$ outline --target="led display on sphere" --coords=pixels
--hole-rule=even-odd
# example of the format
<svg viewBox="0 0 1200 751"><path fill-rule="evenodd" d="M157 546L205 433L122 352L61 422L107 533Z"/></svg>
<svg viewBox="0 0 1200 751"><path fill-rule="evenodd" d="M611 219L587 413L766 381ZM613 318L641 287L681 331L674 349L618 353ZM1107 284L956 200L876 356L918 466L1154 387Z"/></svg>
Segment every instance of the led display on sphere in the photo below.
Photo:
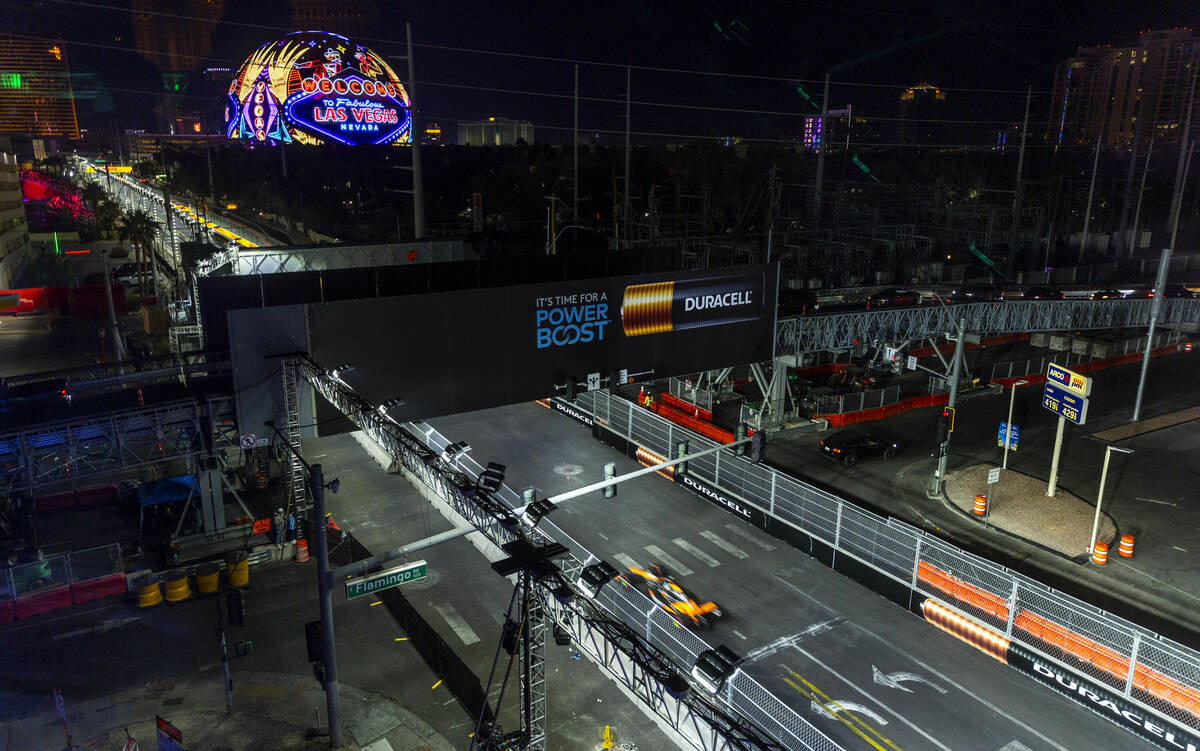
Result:
<svg viewBox="0 0 1200 751"><path fill-rule="evenodd" d="M411 143L410 98L393 69L381 56L347 38L330 32L293 32L277 41L262 45L243 64L229 87L225 113L227 137L266 144L295 143L310 145L337 143L348 145L406 145Z"/></svg>

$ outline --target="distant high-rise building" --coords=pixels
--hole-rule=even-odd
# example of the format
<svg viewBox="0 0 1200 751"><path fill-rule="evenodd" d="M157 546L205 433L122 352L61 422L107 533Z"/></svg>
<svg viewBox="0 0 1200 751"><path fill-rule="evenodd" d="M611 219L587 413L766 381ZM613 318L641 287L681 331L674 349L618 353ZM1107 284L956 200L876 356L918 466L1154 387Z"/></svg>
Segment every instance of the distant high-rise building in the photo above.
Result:
<svg viewBox="0 0 1200 751"><path fill-rule="evenodd" d="M808 116L804 117L804 125L802 138L805 148L812 151L817 151L824 142L827 151L844 150L846 137L851 125L851 108L848 104L845 109L837 110L829 110L825 118L820 115Z"/></svg>
<svg viewBox="0 0 1200 751"><path fill-rule="evenodd" d="M16 275L20 273L22 265L28 260L25 252L29 247L30 240L20 179L20 168L9 138L0 138L0 289L10 288Z"/></svg>
<svg viewBox="0 0 1200 751"><path fill-rule="evenodd" d="M1056 68L1047 137L1051 146L1094 145L1099 139L1106 147L1128 149L1136 142L1143 146L1153 138L1158 142L1177 142L1181 139L1194 75L1200 66L1200 36L1190 28L1141 31L1136 46L1079 48L1075 55L1059 63ZM1194 111L1193 120L1200 120L1199 107Z"/></svg>
<svg viewBox="0 0 1200 751"><path fill-rule="evenodd" d="M899 118L897 130L898 142L903 144L944 145L946 110L946 94L938 87L927 82L922 82L904 90L899 97Z"/></svg>
<svg viewBox="0 0 1200 751"><path fill-rule="evenodd" d="M190 132L203 119L191 89L212 50L212 37L223 11L225 0L131 0L133 34L135 45L142 55L157 67L161 76L161 93L157 96L154 109L160 133Z"/></svg>
<svg viewBox="0 0 1200 751"><path fill-rule="evenodd" d="M0 39L0 134L15 135L54 136L78 139L79 133L66 51L63 45L53 42Z"/></svg>
<svg viewBox="0 0 1200 751"><path fill-rule="evenodd" d="M164 74L195 71L202 68L211 51L212 37L223 11L225 0L131 0L133 35L137 49Z"/></svg>
<svg viewBox="0 0 1200 751"><path fill-rule="evenodd" d="M291 29L298 31L325 31L348 37L368 43L369 39L379 38L379 17L377 3L373 0L356 0L349 2L342 0L290 0L292 10L291 19Z"/></svg>
<svg viewBox="0 0 1200 751"><path fill-rule="evenodd" d="M459 123L457 127L458 144L473 146L497 146L514 145L520 140L528 144L534 144L534 125L530 122L492 117L485 121Z"/></svg>
<svg viewBox="0 0 1200 751"><path fill-rule="evenodd" d="M427 144L434 145L441 143L442 135L442 131L439 125L435 122L425 127L422 142Z"/></svg>

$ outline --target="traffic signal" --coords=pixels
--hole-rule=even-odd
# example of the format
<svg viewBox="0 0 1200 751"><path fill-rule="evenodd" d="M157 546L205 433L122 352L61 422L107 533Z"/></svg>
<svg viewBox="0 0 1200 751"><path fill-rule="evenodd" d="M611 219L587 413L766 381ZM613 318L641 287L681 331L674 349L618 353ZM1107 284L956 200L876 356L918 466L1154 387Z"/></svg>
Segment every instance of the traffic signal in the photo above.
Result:
<svg viewBox="0 0 1200 751"><path fill-rule="evenodd" d="M746 437L746 427L744 423L738 423L736 427L736 441L743 441ZM740 443L736 446L735 453L739 456L744 456L746 452L746 448L744 443Z"/></svg>
<svg viewBox="0 0 1200 751"><path fill-rule="evenodd" d="M578 390L578 380L573 376L568 376L566 380L566 398L568 402L574 402L576 394Z"/></svg>
<svg viewBox="0 0 1200 751"><path fill-rule="evenodd" d="M955 408L951 407L945 407L942 414L948 419L948 432L954 432L955 426Z"/></svg>
<svg viewBox="0 0 1200 751"><path fill-rule="evenodd" d="M688 443L686 440L678 443L677 446L677 453L676 458L683 458L687 456L688 452ZM686 475L688 466L688 462L686 461L674 466L675 474L681 476Z"/></svg>
<svg viewBox="0 0 1200 751"><path fill-rule="evenodd" d="M954 422L954 408L947 407L938 415L937 422L937 444L944 444L949 438L949 434L953 432Z"/></svg>
<svg viewBox="0 0 1200 751"><path fill-rule="evenodd" d="M229 624L233 626L245 627L245 613L241 590L230 589L225 592Z"/></svg>
<svg viewBox="0 0 1200 751"><path fill-rule="evenodd" d="M751 437L750 452L750 461L753 463L758 463L762 461L766 435L763 430L756 430Z"/></svg>
<svg viewBox="0 0 1200 751"><path fill-rule="evenodd" d="M316 664L321 662L322 658L322 625L320 620L305 623L305 638L308 662ZM323 677L317 680L323 681Z"/></svg>
<svg viewBox="0 0 1200 751"><path fill-rule="evenodd" d="M603 477L605 481L611 480L615 478L615 463L609 462L604 465L603 470ZM605 498L611 498L617 495L617 489L616 485L608 485L603 490L603 494Z"/></svg>

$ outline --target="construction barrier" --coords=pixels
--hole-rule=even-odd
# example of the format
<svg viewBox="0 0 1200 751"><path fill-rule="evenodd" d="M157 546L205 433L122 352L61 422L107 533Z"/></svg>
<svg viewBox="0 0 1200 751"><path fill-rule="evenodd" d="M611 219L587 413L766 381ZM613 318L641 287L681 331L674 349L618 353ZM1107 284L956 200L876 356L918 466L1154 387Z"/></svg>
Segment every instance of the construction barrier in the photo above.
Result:
<svg viewBox="0 0 1200 751"><path fill-rule="evenodd" d="M1184 343L1183 348L1183 352L1191 352L1193 348L1193 343L1190 341Z"/></svg>
<svg viewBox="0 0 1200 751"><path fill-rule="evenodd" d="M710 439L723 443L731 443L734 439L733 433L712 424L696 418L689 414L664 403L648 399L641 403L645 408L675 423L699 433ZM748 435L752 432L748 431Z"/></svg>
<svg viewBox="0 0 1200 751"><path fill-rule="evenodd" d="M60 585L51 589L41 590L34 594L29 594L19 597L15 601L15 618L22 619L72 605L70 587Z"/></svg>
<svg viewBox="0 0 1200 751"><path fill-rule="evenodd" d="M13 600L2 600L0 603L0 625L4 625L12 622L15 618L15 610Z"/></svg>
<svg viewBox="0 0 1200 751"><path fill-rule="evenodd" d="M1071 370L1080 373L1084 373L1142 361L1145 352L1135 352L1116 357L1072 365ZM1010 386L1018 380L1025 380L1029 385L1045 383L1046 379L1046 373L1038 373L999 379L993 379L991 383L999 383ZM1178 352L1178 345L1171 344L1152 349L1150 354L1152 358Z"/></svg>
<svg viewBox="0 0 1200 751"><path fill-rule="evenodd" d="M993 346L1008 343L1024 341L1029 339L1031 335L1028 333L1014 333L995 336L982 339L979 344L975 344L968 342L964 344L964 350L974 349L980 347ZM907 350L906 355L913 356L920 358L936 355L936 350L932 347L926 347L922 348L916 348Z"/></svg>
<svg viewBox="0 0 1200 751"><path fill-rule="evenodd" d="M1102 541L1097 541L1095 544L1092 555L1092 562L1098 565L1106 565L1108 558L1108 544Z"/></svg>
<svg viewBox="0 0 1200 751"><path fill-rule="evenodd" d="M228 554L225 559L228 575L228 582L231 587L243 587L248 583L249 575L249 566L248 559L245 553L240 552Z"/></svg>
<svg viewBox="0 0 1200 751"><path fill-rule="evenodd" d="M138 603L138 608L145 608L157 605L163 601L163 596L159 579L156 575L151 574L139 578L136 583Z"/></svg>
<svg viewBox="0 0 1200 751"><path fill-rule="evenodd" d="M306 563L309 559L309 555L307 541L301 538L296 540L295 545L295 555L294 559L296 563Z"/></svg>
<svg viewBox="0 0 1200 751"><path fill-rule="evenodd" d="M1135 539L1133 535L1125 534L1120 537L1120 543L1118 552L1121 557L1132 558L1134 551L1134 543Z"/></svg>
<svg viewBox="0 0 1200 751"><path fill-rule="evenodd" d="M1130 673L1130 659L1110 648L1073 631L1068 627L1025 609L1019 609L1014 612L1013 629L1025 632L1035 639L1055 647L1083 664L1092 665L1119 680L1128 680ZM972 606L1003 621L1007 621L1009 612L1005 598L963 581L924 561L919 561L917 570L918 580L939 590L955 600ZM1186 684L1138 662L1133 666L1132 683L1134 688L1148 695L1167 702L1200 718L1200 688Z"/></svg>
<svg viewBox="0 0 1200 751"><path fill-rule="evenodd" d="M115 573L110 575L73 583L70 586L72 604L79 604L106 597L125 593L127 589L126 577L124 573Z"/></svg>
<svg viewBox="0 0 1200 751"><path fill-rule="evenodd" d="M663 392L660 396L662 402L685 413L692 413L692 417L711 423L713 420L713 416L711 411L675 396L668 392Z"/></svg>
<svg viewBox="0 0 1200 751"><path fill-rule="evenodd" d="M220 568L218 564L214 563L204 563L196 570L196 583L198 593L202 595L216 592L219 586Z"/></svg>
<svg viewBox="0 0 1200 751"><path fill-rule="evenodd" d="M192 594L188 579L189 579L187 572L182 570L174 570L164 574L165 588L165 598L168 602L173 603L180 602L189 598Z"/></svg>
<svg viewBox="0 0 1200 751"><path fill-rule="evenodd" d="M988 510L988 499L986 495L979 494L975 496L973 511L974 515L982 516L986 515Z"/></svg>

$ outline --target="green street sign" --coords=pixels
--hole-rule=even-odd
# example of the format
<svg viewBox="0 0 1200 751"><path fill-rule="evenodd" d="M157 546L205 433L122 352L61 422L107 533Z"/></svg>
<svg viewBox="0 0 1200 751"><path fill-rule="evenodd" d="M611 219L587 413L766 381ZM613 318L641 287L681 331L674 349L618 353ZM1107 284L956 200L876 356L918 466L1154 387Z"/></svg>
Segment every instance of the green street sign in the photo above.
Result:
<svg viewBox="0 0 1200 751"><path fill-rule="evenodd" d="M371 575L345 581L347 599L352 599L395 587L401 584L425 578L427 574L427 568L426 561L421 560Z"/></svg>

